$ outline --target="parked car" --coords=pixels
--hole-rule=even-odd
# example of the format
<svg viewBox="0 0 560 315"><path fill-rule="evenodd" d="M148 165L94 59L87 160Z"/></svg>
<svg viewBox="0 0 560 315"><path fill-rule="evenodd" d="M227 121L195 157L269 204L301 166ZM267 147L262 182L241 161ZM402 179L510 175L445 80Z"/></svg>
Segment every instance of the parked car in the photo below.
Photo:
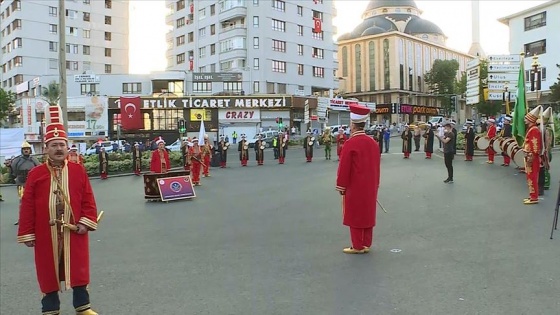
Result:
<svg viewBox="0 0 560 315"><path fill-rule="evenodd" d="M266 148L272 147L273 138L277 137L278 135L278 131L263 131L261 134L263 135L262 139L264 140L266 144ZM256 135L255 135L253 139L248 140L249 148L253 148L255 143L258 139L258 134Z"/></svg>
<svg viewBox="0 0 560 315"><path fill-rule="evenodd" d="M176 141L171 144L166 146L166 149L169 151L180 151L181 147L181 143L180 139L177 139ZM183 141L185 141L186 142L188 138L187 137L183 137Z"/></svg>
<svg viewBox="0 0 560 315"><path fill-rule="evenodd" d="M338 136L340 130L342 130L342 127L347 128L349 127L346 125L335 125L326 127L331 129L331 133L334 137Z"/></svg>
<svg viewBox="0 0 560 315"><path fill-rule="evenodd" d="M108 153L113 151L113 142L111 141L104 141L99 144L103 147L104 147L106 152ZM97 143L94 143L90 148L86 150L85 155L90 155L97 154L97 150L96 149Z"/></svg>

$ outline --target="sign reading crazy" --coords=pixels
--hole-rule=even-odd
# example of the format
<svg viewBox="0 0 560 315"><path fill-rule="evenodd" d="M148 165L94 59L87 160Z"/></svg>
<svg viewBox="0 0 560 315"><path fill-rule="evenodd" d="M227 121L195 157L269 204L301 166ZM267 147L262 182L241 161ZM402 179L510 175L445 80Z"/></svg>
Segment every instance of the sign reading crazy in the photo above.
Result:
<svg viewBox="0 0 560 315"><path fill-rule="evenodd" d="M228 108L253 108L257 109L264 108L276 108L291 107L291 96L267 97L254 97L250 96L242 97L234 97L228 96L226 97L192 97L170 98L141 98L142 108ZM110 108L120 108L120 103L119 98L110 98L109 100Z"/></svg>

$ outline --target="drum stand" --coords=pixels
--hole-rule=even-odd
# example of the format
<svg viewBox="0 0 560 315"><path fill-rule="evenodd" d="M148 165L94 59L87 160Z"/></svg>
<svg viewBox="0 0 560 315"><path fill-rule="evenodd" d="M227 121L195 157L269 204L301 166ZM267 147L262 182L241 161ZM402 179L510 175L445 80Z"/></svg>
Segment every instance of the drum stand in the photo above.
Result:
<svg viewBox="0 0 560 315"><path fill-rule="evenodd" d="M555 211L554 214L553 222L550 239L553 239L553 236L554 230L557 230L558 224L559 215L560 201L560 185L559 187L558 194Z"/></svg>

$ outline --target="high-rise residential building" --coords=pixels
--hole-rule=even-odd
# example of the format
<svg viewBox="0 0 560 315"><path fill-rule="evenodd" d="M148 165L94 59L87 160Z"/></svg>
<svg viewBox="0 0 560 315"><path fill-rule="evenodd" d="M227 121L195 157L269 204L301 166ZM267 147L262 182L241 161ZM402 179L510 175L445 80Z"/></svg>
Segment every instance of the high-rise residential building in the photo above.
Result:
<svg viewBox="0 0 560 315"><path fill-rule="evenodd" d="M268 0L167 0L166 5L169 11L165 21L172 29L166 36L168 46L167 55L168 65L166 70L179 70L192 72L192 85L187 87L187 92L194 94L276 94L327 95L330 89L337 88L338 82L334 74L337 68L336 45L332 37L336 31L331 21L336 14L333 1L316 0L312 1ZM238 73L232 76L222 75L212 75L212 73Z"/></svg>
<svg viewBox="0 0 560 315"><path fill-rule="evenodd" d="M25 95L38 87L32 82L35 77L58 74L59 32L66 32L66 68L69 74L96 73L128 73L129 65L128 59L129 47L129 1L95 0L65 0L65 12L59 12L58 0L0 0L0 45L2 52L0 56L0 79L1 87ZM66 27L61 31L59 24L59 14L64 14Z"/></svg>

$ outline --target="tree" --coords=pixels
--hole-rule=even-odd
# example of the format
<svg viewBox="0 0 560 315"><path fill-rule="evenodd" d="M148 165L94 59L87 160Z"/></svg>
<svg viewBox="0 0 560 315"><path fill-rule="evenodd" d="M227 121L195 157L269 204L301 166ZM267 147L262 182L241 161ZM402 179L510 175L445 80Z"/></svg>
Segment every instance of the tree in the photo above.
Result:
<svg viewBox="0 0 560 315"><path fill-rule="evenodd" d="M61 93L59 84L55 81L51 81L46 88L43 88L41 95L45 100L48 104L52 106L57 105L60 98Z"/></svg>
<svg viewBox="0 0 560 315"><path fill-rule="evenodd" d="M560 75L559 73L557 80L554 84L550 86L551 94L550 98L551 102L560 104ZM559 68L560 68L560 64L555 65Z"/></svg>
<svg viewBox="0 0 560 315"><path fill-rule="evenodd" d="M480 115L489 116L493 116L502 111L502 101L488 101L484 99L484 91L488 86L488 61L484 59L480 59L480 81L479 98L479 102L475 106L477 110ZM458 93L466 91L462 93L466 93L467 88L465 87L467 86L466 73L465 73L463 78L458 83Z"/></svg>
<svg viewBox="0 0 560 315"><path fill-rule="evenodd" d="M3 125L4 120L8 117L10 113L14 108L15 101L16 99L16 94L11 91L7 91L1 88L0 89L0 126L4 126Z"/></svg>
<svg viewBox="0 0 560 315"><path fill-rule="evenodd" d="M441 106L445 116L450 116L455 109L451 102L451 96L456 94L457 82L456 78L459 67L459 63L455 60L441 60L435 60L431 70L424 75L424 80L433 94L440 100Z"/></svg>

